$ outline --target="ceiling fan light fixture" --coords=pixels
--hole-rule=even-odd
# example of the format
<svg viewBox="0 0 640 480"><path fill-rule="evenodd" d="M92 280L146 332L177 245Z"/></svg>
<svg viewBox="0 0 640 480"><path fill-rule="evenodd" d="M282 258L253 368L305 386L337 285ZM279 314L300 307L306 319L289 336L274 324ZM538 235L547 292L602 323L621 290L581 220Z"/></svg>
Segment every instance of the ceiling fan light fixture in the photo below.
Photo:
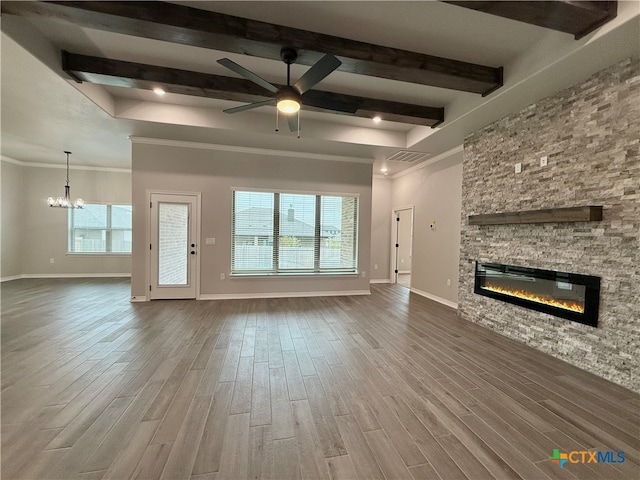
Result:
<svg viewBox="0 0 640 480"><path fill-rule="evenodd" d="M295 113L300 110L300 105L297 101L289 99L283 99L278 101L277 107L280 112L286 114L291 114Z"/></svg>
<svg viewBox="0 0 640 480"><path fill-rule="evenodd" d="M291 87L283 87L277 96L277 107L280 112L284 114L291 114L295 113L299 111L301 106L301 95L295 88Z"/></svg>

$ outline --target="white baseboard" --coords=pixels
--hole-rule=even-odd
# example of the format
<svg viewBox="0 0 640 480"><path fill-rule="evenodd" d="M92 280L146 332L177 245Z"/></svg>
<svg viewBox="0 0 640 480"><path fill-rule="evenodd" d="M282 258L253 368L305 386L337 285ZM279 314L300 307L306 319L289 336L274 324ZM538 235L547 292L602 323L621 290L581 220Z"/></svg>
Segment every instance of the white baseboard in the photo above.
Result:
<svg viewBox="0 0 640 480"><path fill-rule="evenodd" d="M411 288L410 291L417 294L447 306L453 308L457 310L458 308L458 304L445 299L414 288Z"/></svg>
<svg viewBox="0 0 640 480"><path fill-rule="evenodd" d="M133 303L141 302L145 302L147 301L147 297L145 296L131 296L130 298L130 302Z"/></svg>
<svg viewBox="0 0 640 480"><path fill-rule="evenodd" d="M62 278L131 278L131 273L72 273L70 274L25 274L8 277L3 277L0 282L2 282L20 279L29 279Z"/></svg>
<svg viewBox="0 0 640 480"><path fill-rule="evenodd" d="M391 280L389 279L371 279L370 282L370 284L387 284L391 283Z"/></svg>
<svg viewBox="0 0 640 480"><path fill-rule="evenodd" d="M67 274L26 274L22 275L22 278L114 278L131 277L131 273L69 273Z"/></svg>
<svg viewBox="0 0 640 480"><path fill-rule="evenodd" d="M21 275L16 275L12 276L4 277L0 278L0 283L10 281L20 279L24 277Z"/></svg>
<svg viewBox="0 0 640 480"><path fill-rule="evenodd" d="M198 299L201 300L221 300L244 299L278 298L307 297L338 296L366 295L370 295L370 290L352 290L350 291L327 291L305 292L285 292L263 293L247 293L219 294L201 294Z"/></svg>

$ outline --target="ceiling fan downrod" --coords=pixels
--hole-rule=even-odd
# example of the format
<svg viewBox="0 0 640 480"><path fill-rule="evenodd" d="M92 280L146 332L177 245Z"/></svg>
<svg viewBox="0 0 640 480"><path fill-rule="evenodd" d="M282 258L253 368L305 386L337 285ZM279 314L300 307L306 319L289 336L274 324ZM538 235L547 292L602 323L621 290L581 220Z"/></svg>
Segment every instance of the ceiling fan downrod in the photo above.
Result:
<svg viewBox="0 0 640 480"><path fill-rule="evenodd" d="M282 60L287 66L287 86L290 86L290 68L291 64L296 62L297 56L297 52L293 48L287 47L281 48L280 56Z"/></svg>

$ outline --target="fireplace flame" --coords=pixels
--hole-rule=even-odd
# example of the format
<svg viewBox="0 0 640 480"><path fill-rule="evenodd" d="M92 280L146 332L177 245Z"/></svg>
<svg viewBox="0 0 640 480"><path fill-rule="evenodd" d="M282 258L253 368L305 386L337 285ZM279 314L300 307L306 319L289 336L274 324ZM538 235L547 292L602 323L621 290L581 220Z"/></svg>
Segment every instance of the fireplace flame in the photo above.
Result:
<svg viewBox="0 0 640 480"><path fill-rule="evenodd" d="M514 297L515 297L567 310L580 313L584 313L584 305L576 302L556 299L549 297L537 295L523 290L508 289L489 284L482 287L483 289Z"/></svg>

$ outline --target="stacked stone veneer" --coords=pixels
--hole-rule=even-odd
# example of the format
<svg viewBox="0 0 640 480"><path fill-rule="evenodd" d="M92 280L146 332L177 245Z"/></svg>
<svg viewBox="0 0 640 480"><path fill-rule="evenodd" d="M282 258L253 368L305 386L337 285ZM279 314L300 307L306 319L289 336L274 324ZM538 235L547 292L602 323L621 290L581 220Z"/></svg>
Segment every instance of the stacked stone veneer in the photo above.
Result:
<svg viewBox="0 0 640 480"><path fill-rule="evenodd" d="M638 59L629 59L599 72L584 82L531 105L468 136L464 146L459 311L461 317L489 328L636 391L640 391L640 71ZM598 329L478 295L473 293L474 264L477 260L594 275L602 278ZM600 222L532 224L493 226L469 226L468 215L602 204L604 220ZM522 162L522 173L514 174L514 164ZM540 158L548 155L548 166L540 167Z"/></svg>

